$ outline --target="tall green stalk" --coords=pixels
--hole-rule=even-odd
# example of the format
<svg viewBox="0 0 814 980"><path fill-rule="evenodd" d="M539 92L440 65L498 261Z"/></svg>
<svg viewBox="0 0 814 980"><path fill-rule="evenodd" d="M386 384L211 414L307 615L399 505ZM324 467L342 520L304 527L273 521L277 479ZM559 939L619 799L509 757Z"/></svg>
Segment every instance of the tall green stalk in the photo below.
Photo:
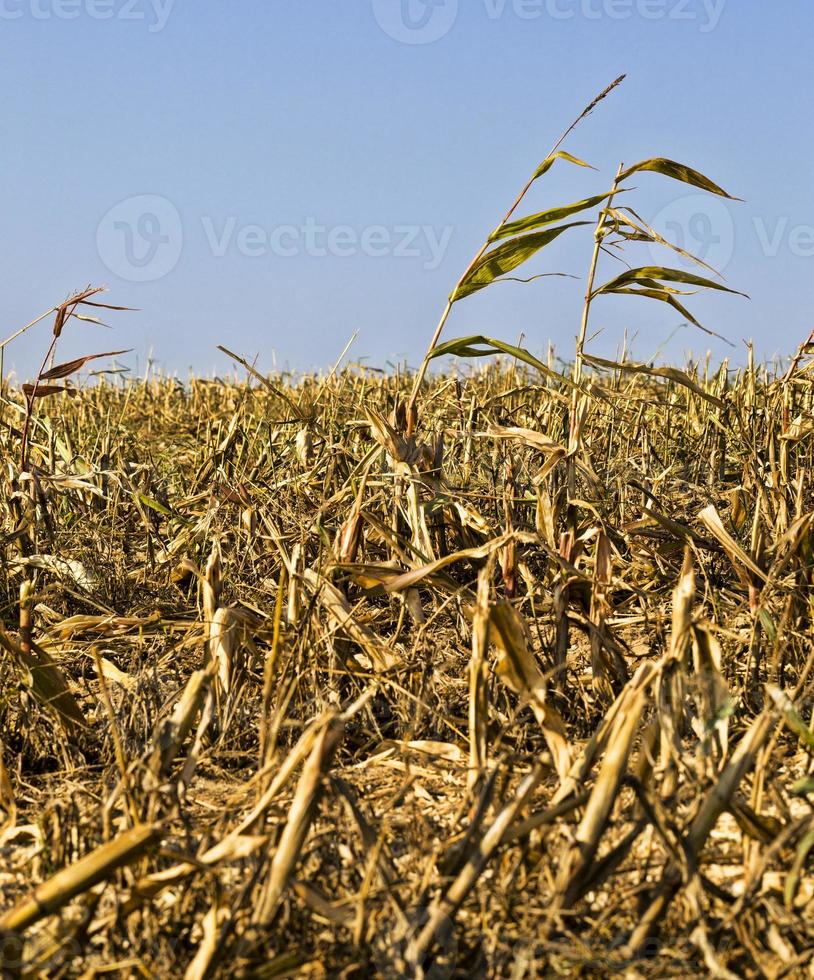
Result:
<svg viewBox="0 0 814 980"><path fill-rule="evenodd" d="M416 401L434 351L438 344L455 301L456 295L486 253L495 238L491 235L476 254L458 281L455 289L450 296L431 340L423 361L415 377L406 409L406 433L408 437L414 433L417 422ZM574 130L592 111L604 99L626 78L622 74L592 100L556 141L545 159L551 160L565 140ZM520 192L498 227L498 231L506 226L540 174L540 169L534 173Z"/></svg>

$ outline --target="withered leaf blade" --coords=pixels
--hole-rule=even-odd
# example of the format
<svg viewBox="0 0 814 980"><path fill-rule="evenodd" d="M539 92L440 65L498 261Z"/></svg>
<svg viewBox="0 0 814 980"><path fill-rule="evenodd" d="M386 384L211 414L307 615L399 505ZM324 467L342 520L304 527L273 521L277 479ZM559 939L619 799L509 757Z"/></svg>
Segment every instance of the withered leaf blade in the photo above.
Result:
<svg viewBox="0 0 814 980"><path fill-rule="evenodd" d="M50 395L64 393L74 398L78 393L77 390L68 386L52 385L35 385L27 383L22 386L23 393L30 399L46 397Z"/></svg>
<svg viewBox="0 0 814 980"><path fill-rule="evenodd" d="M44 380L54 380L64 378L78 371L87 363L100 358L118 356L129 352L133 349L128 349L87 355L58 365L43 373L40 377Z"/></svg>

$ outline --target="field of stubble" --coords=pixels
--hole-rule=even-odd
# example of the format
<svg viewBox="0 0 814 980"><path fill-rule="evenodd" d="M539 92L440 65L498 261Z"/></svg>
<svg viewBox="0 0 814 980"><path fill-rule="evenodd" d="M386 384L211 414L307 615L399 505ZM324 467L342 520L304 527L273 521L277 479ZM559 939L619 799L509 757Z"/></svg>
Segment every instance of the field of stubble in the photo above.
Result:
<svg viewBox="0 0 814 980"><path fill-rule="evenodd" d="M22 394L2 389L0 717L0 939L6 976L367 977L806 977L814 960L813 733L814 375L805 349L786 374L692 367L682 372L593 363L576 383L554 363L542 381L508 359L480 370L432 375L422 389L415 435L407 437L403 414L412 379L358 368L327 377L94 383L39 399L21 472Z"/></svg>

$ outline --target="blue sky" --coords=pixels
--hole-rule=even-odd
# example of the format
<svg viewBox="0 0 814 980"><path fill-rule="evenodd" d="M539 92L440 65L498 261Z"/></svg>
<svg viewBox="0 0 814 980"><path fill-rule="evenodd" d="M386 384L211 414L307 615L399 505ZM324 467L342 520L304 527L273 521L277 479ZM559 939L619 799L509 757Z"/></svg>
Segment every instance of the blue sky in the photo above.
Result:
<svg viewBox="0 0 814 980"><path fill-rule="evenodd" d="M110 302L140 308L111 318L114 332L75 323L61 353L133 347L125 362L142 371L148 354L166 371L211 373L229 368L215 346L223 343L268 369L330 366L355 331L359 331L351 356L380 367L395 361L419 362L450 288L557 136L595 93L622 71L629 78L568 141L567 148L599 168L599 174L561 166L536 185L526 210L537 210L606 190L619 163L661 154L694 165L745 203L706 202L688 187L650 174L638 177L627 202L659 228L698 246L750 300L718 295L689 301L698 318L736 343L734 351L681 324L679 315L638 299L608 298L595 306L591 351L612 356L627 329L635 357L683 359L687 350L744 360L744 339L753 338L760 357L789 354L811 331L814 258L814 196L811 191L810 54L814 10L807 0L771 4L752 0L271 0L0 0L0 70L3 88L3 337L87 282L108 284ZM543 352L551 342L567 358L577 331L591 240L590 230L554 244L527 266L528 274L559 271L580 277L496 285L456 305L446 336L484 332ZM6 364L29 376L48 332L40 327L6 349ZM653 263L647 249L629 256L636 265Z"/></svg>

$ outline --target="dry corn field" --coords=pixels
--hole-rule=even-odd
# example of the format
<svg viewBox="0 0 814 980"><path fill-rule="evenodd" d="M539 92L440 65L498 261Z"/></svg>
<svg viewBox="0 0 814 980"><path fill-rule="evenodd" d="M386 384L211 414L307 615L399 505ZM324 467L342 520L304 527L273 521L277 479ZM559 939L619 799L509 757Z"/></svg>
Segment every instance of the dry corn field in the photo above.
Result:
<svg viewBox="0 0 814 980"><path fill-rule="evenodd" d="M53 364L61 331L76 319L99 324L100 290L88 286L0 343L0 378L6 345L53 314L52 339L33 383L0 387L3 624L0 630L0 952L4 977L508 978L561 977L814 977L814 732L814 333L784 368L757 366L750 346L745 368L690 363L685 370L590 356L592 307L610 296L645 297L703 331L684 298L708 290L738 295L703 259L664 239L629 205L630 179L653 174L735 202L703 173L663 156L619 166L609 191L514 219L528 192L552 170L590 165L559 147L624 77L594 98L552 148L456 283L418 371L383 373L359 366L308 377L266 376L241 356L220 348L235 376L205 380L98 378L78 388L68 378L111 351ZM440 340L454 305L511 274L560 236L593 226L593 242L572 366L483 335ZM670 252L671 265L632 266L624 256L643 245ZM444 355L494 358L481 369L456 362L433 374L429 365Z"/></svg>
<svg viewBox="0 0 814 980"><path fill-rule="evenodd" d="M413 379L358 369L299 379L99 381L40 401L28 429L28 470L17 466L26 399L7 385L3 391L0 866L4 976L367 977L806 977L814 964L814 815L810 806L814 661L811 581L814 556L814 372L805 346L787 372L661 369L587 361L578 383L551 360L542 376L508 359L477 369L427 376L415 434L407 437L404 410Z"/></svg>

